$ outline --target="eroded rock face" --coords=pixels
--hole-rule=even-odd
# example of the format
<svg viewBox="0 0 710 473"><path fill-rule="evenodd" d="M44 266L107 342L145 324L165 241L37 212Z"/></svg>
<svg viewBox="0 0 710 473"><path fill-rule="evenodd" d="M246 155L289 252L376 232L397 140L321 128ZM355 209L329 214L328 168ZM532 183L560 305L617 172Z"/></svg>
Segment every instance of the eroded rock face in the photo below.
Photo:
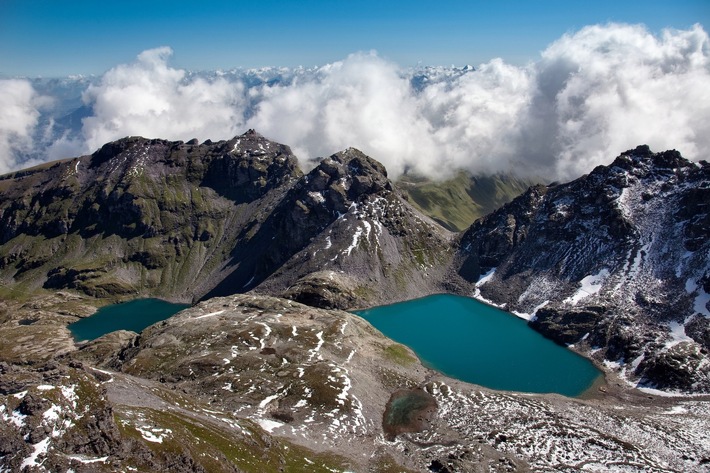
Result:
<svg viewBox="0 0 710 473"><path fill-rule="evenodd" d="M282 295L287 298L308 305L321 308L333 309L338 308L345 309L357 306L358 297L354 291L357 286L357 282L339 273L332 271L321 271L323 272L312 273L298 280Z"/></svg>
<svg viewBox="0 0 710 473"><path fill-rule="evenodd" d="M457 272L465 279L475 282L486 273L492 272L473 289L481 296L510 310L534 316L532 326L554 340L566 344L586 343L600 357L618 364L632 380L663 389L710 392L710 361L707 356L704 324L698 320L710 316L705 285L710 269L710 231L707 192L710 187L710 165L704 162L697 164L684 160L676 150L653 154L646 145L621 154L610 166L600 166L588 175L567 184L533 188L514 201L476 223L462 235ZM676 353L676 344L686 339L696 347Z"/></svg>
<svg viewBox="0 0 710 473"><path fill-rule="evenodd" d="M354 308L391 302L442 291L445 276L452 253L447 232L409 206L387 178L384 166L356 149L351 148L323 159L320 164L296 183L268 216L252 239L253 243L234 249L233 258L245 269L225 279L209 296L224 295L251 289L258 293L282 295L323 307ZM314 281L324 285L315 288Z"/></svg>

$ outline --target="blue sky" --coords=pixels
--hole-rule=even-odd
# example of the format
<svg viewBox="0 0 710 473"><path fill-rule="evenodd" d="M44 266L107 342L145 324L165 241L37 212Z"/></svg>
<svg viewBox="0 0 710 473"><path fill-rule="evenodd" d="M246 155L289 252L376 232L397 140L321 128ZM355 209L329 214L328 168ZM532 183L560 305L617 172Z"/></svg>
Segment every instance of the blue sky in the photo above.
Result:
<svg viewBox="0 0 710 473"><path fill-rule="evenodd" d="M614 22L643 23L656 33L667 27L685 29L698 22L706 28L710 22L710 0L641 1L601 0L580 2L564 1L479 0L434 2L417 0L387 2L380 0L341 1L307 0L298 1L258 0L243 1L221 0L197 2L154 0L77 0L59 1L37 0L0 0L0 76L57 76L73 74L100 74L117 64L131 62L142 50L168 45L175 51L171 62L177 67L195 70L227 69L240 67L320 65L342 59L352 52L375 50L383 57L401 65L476 65L498 56L515 65L535 59L548 44L567 32L573 32L588 24Z"/></svg>

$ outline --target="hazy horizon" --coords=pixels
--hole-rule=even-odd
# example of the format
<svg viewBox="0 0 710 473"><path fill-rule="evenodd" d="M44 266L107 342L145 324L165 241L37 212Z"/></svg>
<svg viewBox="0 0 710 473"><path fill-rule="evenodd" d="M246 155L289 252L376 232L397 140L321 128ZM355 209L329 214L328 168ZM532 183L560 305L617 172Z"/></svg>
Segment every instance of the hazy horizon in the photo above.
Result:
<svg viewBox="0 0 710 473"><path fill-rule="evenodd" d="M298 4L273 0L262 4L216 1L198 10L179 2L70 2L61 5L9 0L0 9L0 41L14 46L0 50L0 75L23 71L66 71L59 79L30 77L0 79L0 173L55 159L91 153L107 142L131 135L178 140L226 140L252 127L268 138L291 146L302 163L354 146L383 163L394 178L408 168L438 178L462 168L476 174L511 172L521 175L544 175L556 180L572 179L640 144L648 144L654 150L677 149L690 160L706 159L710 138L710 40L704 26L710 19L710 6L700 0L631 2L601 1L581 8L557 0L544 2L450 2L434 9L424 2L378 4L370 1L357 4L312 0ZM259 61L272 64L270 69L252 68ZM474 65L475 71L462 70L463 65ZM89 69L93 75L75 75Z"/></svg>

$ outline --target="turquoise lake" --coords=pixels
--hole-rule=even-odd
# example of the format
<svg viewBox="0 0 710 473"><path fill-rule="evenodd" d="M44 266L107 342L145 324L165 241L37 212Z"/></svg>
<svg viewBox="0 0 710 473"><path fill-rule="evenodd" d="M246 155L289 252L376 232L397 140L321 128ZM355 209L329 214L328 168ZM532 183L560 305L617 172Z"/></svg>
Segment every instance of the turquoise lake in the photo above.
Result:
<svg viewBox="0 0 710 473"><path fill-rule="evenodd" d="M434 295L423 298L355 312L388 337L411 348L425 365L454 378L494 389L538 393L557 393L569 396L578 396L591 387L601 373L589 360L553 342L527 326L525 321L513 315L470 298L451 295Z"/></svg>
<svg viewBox="0 0 710 473"><path fill-rule="evenodd" d="M108 306L101 308L91 316L80 320L67 326L77 341L92 340L112 331L121 330L127 330L138 332L155 323L163 320L188 307L186 304L176 304L157 299L140 299L132 301Z"/></svg>

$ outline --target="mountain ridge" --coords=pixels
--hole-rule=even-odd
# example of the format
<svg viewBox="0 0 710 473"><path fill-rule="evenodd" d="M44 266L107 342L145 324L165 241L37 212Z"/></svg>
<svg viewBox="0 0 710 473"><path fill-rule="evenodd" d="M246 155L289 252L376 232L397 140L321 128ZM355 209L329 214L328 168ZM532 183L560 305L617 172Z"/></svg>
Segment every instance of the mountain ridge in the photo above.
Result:
<svg viewBox="0 0 710 473"><path fill-rule="evenodd" d="M333 154L304 175L288 147L271 142L252 130L229 141L197 143L128 138L107 144L94 154L15 173L0 179L0 278L21 291L75 289L97 297L130 298L152 296L190 301L242 292L282 296L321 307L346 309L390 303L438 292L472 295L530 319L530 326L561 344L576 344L580 350L638 385L689 392L710 390L708 291L709 181L707 163L692 164L675 151L654 153L645 145L621 154L610 166L601 166L570 183L535 186L458 234L449 232L411 206L379 162L352 148ZM678 267L668 268L667 259L676 261Z"/></svg>
<svg viewBox="0 0 710 473"><path fill-rule="evenodd" d="M707 390L709 379L705 333L708 320L707 281L710 276L708 237L710 230L706 202L710 201L710 166L706 163L695 164L683 159L677 151L654 153L645 145L621 154L610 166L600 166L589 174L567 184L535 187L503 208L476 222L461 238L462 255L459 271L465 279L475 280L487 273L476 285L476 291L485 299L531 318L532 327L562 344L586 342L589 351L640 384L682 390ZM692 320L694 327L687 336L684 326ZM693 360L683 365L678 359Z"/></svg>
<svg viewBox="0 0 710 473"><path fill-rule="evenodd" d="M707 305L708 164L691 164L675 152L653 153L645 146L622 154L616 161L570 183L534 187L459 234L448 232L413 208L388 178L382 165L353 148L336 153L303 176L288 149L250 132L232 140L199 144L128 138L103 148L105 153L51 164L0 179L0 228L9 239L0 246L0 362L0 469L44 471L313 472L606 471L706 471L710 460L710 410L706 386ZM424 366L411 350L386 338L359 316L336 309L436 292L472 295L530 319L533 328L593 359L606 373L582 398L491 390L451 379ZM140 332L116 331L84 344L74 341L67 325L90 314L116 284L118 299L152 295L198 298L216 288L245 293L210 298ZM153 284L136 294L118 283L134 279ZM648 391L649 381L673 394ZM105 234L96 225L109 219ZM433 340L445 350L447 340Z"/></svg>

